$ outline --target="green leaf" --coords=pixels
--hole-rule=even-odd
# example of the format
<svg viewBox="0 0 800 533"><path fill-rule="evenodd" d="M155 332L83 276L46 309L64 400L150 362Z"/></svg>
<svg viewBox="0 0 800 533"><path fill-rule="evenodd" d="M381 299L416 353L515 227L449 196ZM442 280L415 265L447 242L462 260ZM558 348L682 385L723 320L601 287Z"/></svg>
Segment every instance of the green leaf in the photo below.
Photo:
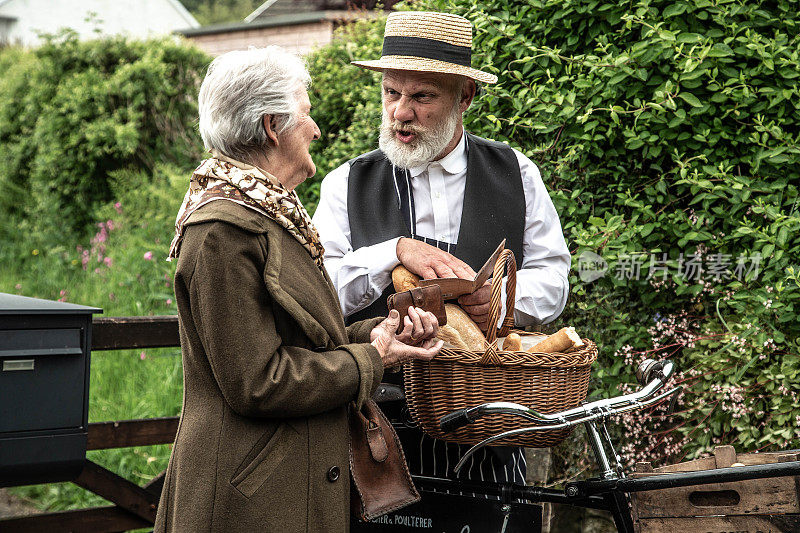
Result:
<svg viewBox="0 0 800 533"><path fill-rule="evenodd" d="M663 12L662 15L664 19L669 18L682 13L686 10L686 5L682 3L673 3L666 7Z"/></svg>
<svg viewBox="0 0 800 533"><path fill-rule="evenodd" d="M729 56L734 55L734 51L725 43L715 43L709 51L707 55L709 57L725 57Z"/></svg>
<svg viewBox="0 0 800 533"><path fill-rule="evenodd" d="M678 96L689 104L694 107L703 107L703 105L698 98L691 93L687 92L679 92Z"/></svg>

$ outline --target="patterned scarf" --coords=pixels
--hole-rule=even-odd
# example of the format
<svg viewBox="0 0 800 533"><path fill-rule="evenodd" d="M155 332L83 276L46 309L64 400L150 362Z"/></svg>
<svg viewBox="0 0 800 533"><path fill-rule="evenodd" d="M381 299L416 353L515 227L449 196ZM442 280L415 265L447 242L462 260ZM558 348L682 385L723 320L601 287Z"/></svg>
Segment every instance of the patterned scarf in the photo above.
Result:
<svg viewBox="0 0 800 533"><path fill-rule="evenodd" d="M289 191L273 177L254 167L240 163L215 153L212 157L203 161L194 172L191 178L190 185L176 219L175 228L176 234L171 244L168 261L178 256L186 221L194 211L210 202L217 200L228 200L256 211L275 221L287 230L308 252L320 270L323 269L323 249L318 233L295 191Z"/></svg>

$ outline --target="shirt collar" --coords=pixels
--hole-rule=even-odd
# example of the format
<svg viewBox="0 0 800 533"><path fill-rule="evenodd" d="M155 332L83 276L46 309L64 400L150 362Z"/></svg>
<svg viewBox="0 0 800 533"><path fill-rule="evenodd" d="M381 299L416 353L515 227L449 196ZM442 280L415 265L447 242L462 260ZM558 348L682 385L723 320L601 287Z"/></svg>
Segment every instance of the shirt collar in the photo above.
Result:
<svg viewBox="0 0 800 533"><path fill-rule="evenodd" d="M451 152L441 159L435 162L441 165L444 170L451 174L457 174L464 171L467 167L466 138L462 128L461 140ZM431 162L408 169L411 177L416 177L426 171Z"/></svg>

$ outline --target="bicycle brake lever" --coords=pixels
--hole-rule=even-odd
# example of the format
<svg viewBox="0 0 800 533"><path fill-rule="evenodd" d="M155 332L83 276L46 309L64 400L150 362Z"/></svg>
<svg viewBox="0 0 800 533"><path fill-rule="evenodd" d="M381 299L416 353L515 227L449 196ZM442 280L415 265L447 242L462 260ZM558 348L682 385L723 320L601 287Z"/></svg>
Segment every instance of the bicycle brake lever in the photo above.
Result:
<svg viewBox="0 0 800 533"><path fill-rule="evenodd" d="M671 396L666 415L672 415L674 412L677 404L677 400L679 395L682 391L684 387L676 387L674 394Z"/></svg>

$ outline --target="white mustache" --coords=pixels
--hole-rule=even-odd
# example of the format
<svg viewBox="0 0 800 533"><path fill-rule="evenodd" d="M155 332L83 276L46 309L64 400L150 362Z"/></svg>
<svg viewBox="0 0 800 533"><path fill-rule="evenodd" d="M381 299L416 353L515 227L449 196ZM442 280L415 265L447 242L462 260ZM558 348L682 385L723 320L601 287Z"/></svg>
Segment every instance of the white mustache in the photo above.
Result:
<svg viewBox="0 0 800 533"><path fill-rule="evenodd" d="M391 130L395 132L402 131L419 135L420 134L427 134L430 130L421 126L400 123L400 122L393 121L388 125Z"/></svg>

